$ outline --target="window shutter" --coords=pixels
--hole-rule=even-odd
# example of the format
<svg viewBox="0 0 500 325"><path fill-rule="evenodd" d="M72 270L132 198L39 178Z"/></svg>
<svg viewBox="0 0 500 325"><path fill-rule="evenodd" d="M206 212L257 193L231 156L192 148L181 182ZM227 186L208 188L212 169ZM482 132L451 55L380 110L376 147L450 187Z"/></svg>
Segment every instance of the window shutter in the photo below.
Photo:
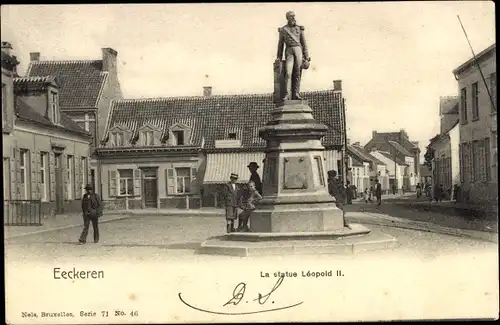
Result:
<svg viewBox="0 0 500 325"><path fill-rule="evenodd" d="M12 148L11 165L10 163L11 169L11 199L15 200L16 198L17 200L18 196L19 177L19 169L18 158L19 153L17 149L16 148Z"/></svg>
<svg viewBox="0 0 500 325"><path fill-rule="evenodd" d="M37 186L36 179L37 181L36 172L36 158L34 154L36 152L28 151L27 152L27 177L30 177L27 181L29 187L28 192L27 190L28 195L27 199L35 199L37 196Z"/></svg>
<svg viewBox="0 0 500 325"><path fill-rule="evenodd" d="M67 155L61 155L62 162L61 163L63 177L64 191L63 189L64 195L64 199L67 200L69 199L68 192L68 168L69 168L68 163Z"/></svg>
<svg viewBox="0 0 500 325"><path fill-rule="evenodd" d="M36 191L36 196L34 196L38 199L42 199L41 192L41 175L42 171L41 166L41 160L40 155L41 155L40 151L36 151L35 154L34 160L35 160L34 170L35 170L34 176Z"/></svg>
<svg viewBox="0 0 500 325"><path fill-rule="evenodd" d="M167 195L174 195L175 193L175 184L174 169L166 169L165 171L166 175L167 187Z"/></svg>
<svg viewBox="0 0 500 325"><path fill-rule="evenodd" d="M141 175L141 171L140 169L136 169L133 171L134 185L134 196L141 196L141 179L142 181Z"/></svg>
<svg viewBox="0 0 500 325"><path fill-rule="evenodd" d="M115 170L108 170L108 183L109 197L116 197L117 195L117 171Z"/></svg>
<svg viewBox="0 0 500 325"><path fill-rule="evenodd" d="M53 152L50 152L48 156L48 164L50 188L49 189L50 194L49 195L49 200L51 201L55 201L55 195L56 197L55 190L55 156Z"/></svg>
<svg viewBox="0 0 500 325"><path fill-rule="evenodd" d="M80 194L81 188L81 177L80 179L81 174L80 165L80 160L78 156L74 156L73 161L74 159L74 187L75 199L79 199L81 196L81 192Z"/></svg>
<svg viewBox="0 0 500 325"><path fill-rule="evenodd" d="M191 168L191 191L192 193L196 193L198 192L197 183L197 168Z"/></svg>

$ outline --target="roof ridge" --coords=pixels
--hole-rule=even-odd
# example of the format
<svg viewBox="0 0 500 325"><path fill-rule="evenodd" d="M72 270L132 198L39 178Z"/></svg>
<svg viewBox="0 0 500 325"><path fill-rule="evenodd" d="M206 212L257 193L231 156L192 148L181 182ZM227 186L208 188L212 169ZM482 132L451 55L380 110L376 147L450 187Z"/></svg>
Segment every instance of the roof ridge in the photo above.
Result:
<svg viewBox="0 0 500 325"><path fill-rule="evenodd" d="M179 99L183 100L186 99L210 99L214 98L241 97L268 97L273 96L273 93L250 93L246 94L223 94L206 96L202 95L193 95L175 96L153 97L138 98L120 99L115 102L135 102L156 101L161 101ZM313 94L331 92L335 90L327 89L323 90L307 91L301 92L301 94Z"/></svg>
<svg viewBox="0 0 500 325"><path fill-rule="evenodd" d="M102 59L94 59L92 60L89 59L85 60L51 60L35 61L31 61L30 64L65 64L84 63L92 63L102 61Z"/></svg>

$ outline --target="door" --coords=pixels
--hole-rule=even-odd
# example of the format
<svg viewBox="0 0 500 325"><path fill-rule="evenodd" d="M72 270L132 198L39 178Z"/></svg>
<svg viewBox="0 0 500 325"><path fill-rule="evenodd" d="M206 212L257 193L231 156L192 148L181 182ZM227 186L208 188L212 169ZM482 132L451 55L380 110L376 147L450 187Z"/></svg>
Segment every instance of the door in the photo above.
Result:
<svg viewBox="0 0 500 325"><path fill-rule="evenodd" d="M157 172L157 168L146 168L142 169L143 181L143 187L142 185L143 190L144 206L147 208L157 208L158 200L158 189Z"/></svg>
<svg viewBox="0 0 500 325"><path fill-rule="evenodd" d="M55 183L56 205L56 213L61 213L63 212L64 202L64 185L63 178L62 159L62 155L60 154L55 154Z"/></svg>

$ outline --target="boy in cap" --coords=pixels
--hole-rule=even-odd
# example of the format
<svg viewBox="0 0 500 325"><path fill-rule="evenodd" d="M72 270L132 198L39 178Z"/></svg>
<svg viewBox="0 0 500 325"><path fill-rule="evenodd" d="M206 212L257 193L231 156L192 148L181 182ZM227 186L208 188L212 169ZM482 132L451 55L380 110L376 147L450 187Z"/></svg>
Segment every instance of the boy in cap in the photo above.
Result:
<svg viewBox="0 0 500 325"><path fill-rule="evenodd" d="M89 229L90 222L92 222L93 230L94 243L98 243L99 239L98 220L99 217L102 216L102 203L98 195L93 192L93 187L91 184L87 184L85 187L86 192L82 199L82 208L84 223L84 228L79 239L79 242L85 245Z"/></svg>
<svg viewBox="0 0 500 325"><path fill-rule="evenodd" d="M223 192L226 214L227 229L227 233L235 232L234 223L237 218L239 201L238 188L236 182L238 179L238 175L234 173L231 173L230 178L230 182L224 184Z"/></svg>

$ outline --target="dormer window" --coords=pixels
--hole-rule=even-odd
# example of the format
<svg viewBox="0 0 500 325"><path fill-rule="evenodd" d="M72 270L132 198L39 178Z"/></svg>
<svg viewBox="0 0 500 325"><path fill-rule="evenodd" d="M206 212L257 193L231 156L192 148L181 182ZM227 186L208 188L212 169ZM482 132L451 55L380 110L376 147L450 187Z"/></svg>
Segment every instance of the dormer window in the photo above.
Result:
<svg viewBox="0 0 500 325"><path fill-rule="evenodd" d="M154 145L154 136L153 131L145 131L141 133L141 140L140 142L142 146L150 146Z"/></svg>
<svg viewBox="0 0 500 325"><path fill-rule="evenodd" d="M58 124L59 122L59 117L58 100L58 96L57 92L51 91L50 94L50 116L51 120L54 124Z"/></svg>
<svg viewBox="0 0 500 325"><path fill-rule="evenodd" d="M111 146L118 147L119 147L123 145L123 133L121 132L113 132L115 133L111 133L111 137L110 138L111 142Z"/></svg>
<svg viewBox="0 0 500 325"><path fill-rule="evenodd" d="M237 134L235 133L229 133L228 135L228 139L231 140L236 140L237 138Z"/></svg>
<svg viewBox="0 0 500 325"><path fill-rule="evenodd" d="M172 132L173 134L174 145L184 145L185 143L185 132L181 130L175 130Z"/></svg>

